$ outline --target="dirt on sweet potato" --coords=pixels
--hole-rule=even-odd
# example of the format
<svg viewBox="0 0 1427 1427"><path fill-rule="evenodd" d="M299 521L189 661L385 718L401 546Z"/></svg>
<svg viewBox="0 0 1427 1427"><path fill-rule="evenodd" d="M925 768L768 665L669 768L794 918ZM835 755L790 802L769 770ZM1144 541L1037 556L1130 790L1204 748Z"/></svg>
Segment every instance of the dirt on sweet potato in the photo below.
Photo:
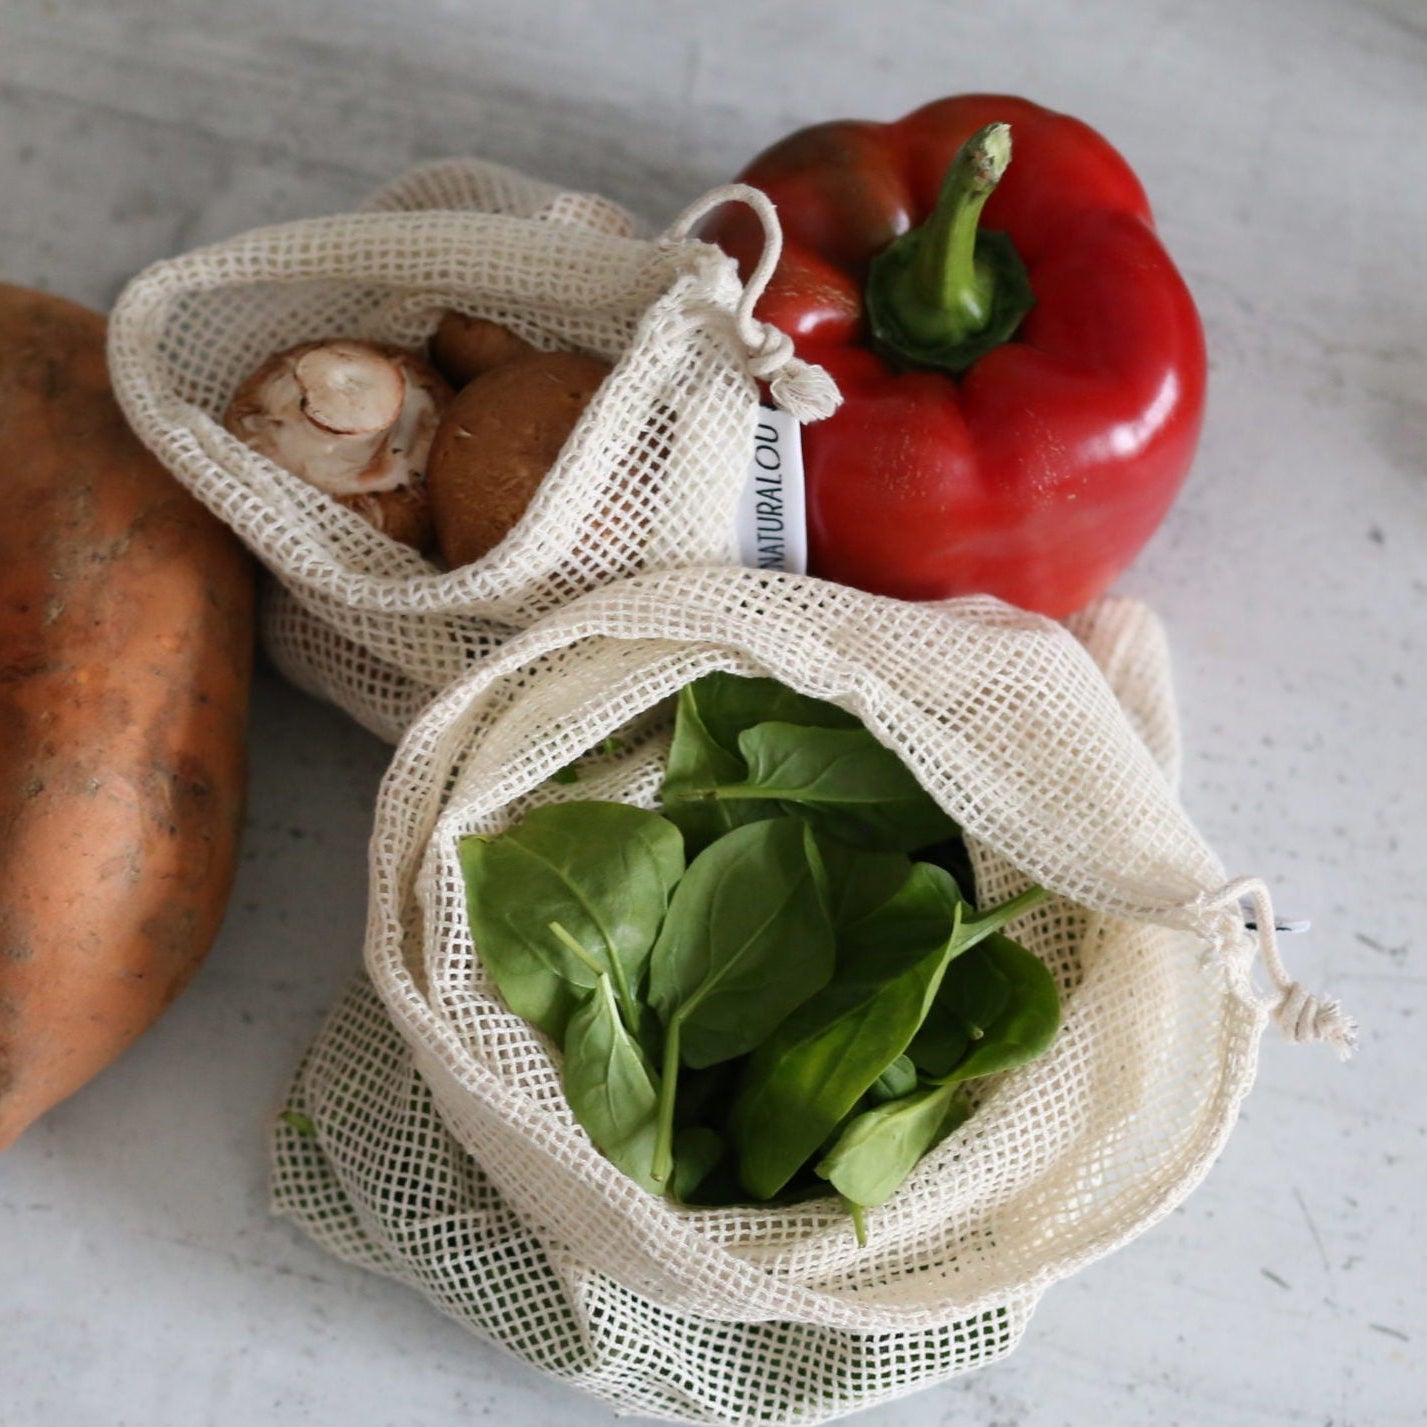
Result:
<svg viewBox="0 0 1427 1427"><path fill-rule="evenodd" d="M52 296L0 285L0 442L6 455L0 482L0 1149L106 1065L154 1021L187 982L217 935L235 871L243 809L246 713L253 651L254 568L234 536L176 482L131 434L109 388L103 317Z"/></svg>

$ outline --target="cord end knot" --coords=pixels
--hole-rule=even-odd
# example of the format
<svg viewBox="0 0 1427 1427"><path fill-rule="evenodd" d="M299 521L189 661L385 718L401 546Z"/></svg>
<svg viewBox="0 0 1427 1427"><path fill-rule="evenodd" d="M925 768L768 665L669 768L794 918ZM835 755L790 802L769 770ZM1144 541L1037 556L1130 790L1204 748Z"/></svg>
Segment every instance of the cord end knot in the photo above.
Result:
<svg viewBox="0 0 1427 1427"><path fill-rule="evenodd" d="M1240 970L1245 995L1254 995L1290 1043L1322 1042L1330 1046L1342 1061L1351 1057L1358 1040L1358 1022L1344 1011L1336 998L1316 997L1287 975L1277 941L1278 924L1265 883L1256 878L1240 878L1211 893L1203 894L1195 901L1195 909L1203 915L1234 909L1238 914L1241 928L1233 940L1249 948L1247 955L1250 960L1255 947L1278 995L1256 993L1250 988L1248 959ZM1221 935L1211 935L1212 962L1232 972L1235 956L1230 942Z"/></svg>
<svg viewBox="0 0 1427 1427"><path fill-rule="evenodd" d="M784 331L767 322L753 322L757 340L749 342L748 370L754 378L768 383L770 395L777 405L800 423L818 421L830 415L842 401L840 391L827 370L796 357L792 340Z"/></svg>
<svg viewBox="0 0 1427 1427"><path fill-rule="evenodd" d="M1273 1020L1287 1039L1294 1044L1321 1042L1330 1046L1342 1061L1349 1059L1356 1048L1358 1040L1358 1025L1355 1019L1344 1011L1336 999L1328 997L1316 998L1296 981L1288 984L1271 1012Z"/></svg>
<svg viewBox="0 0 1427 1427"><path fill-rule="evenodd" d="M770 396L777 405L800 423L814 422L830 416L842 402L842 396L835 382L824 368L790 355L768 379Z"/></svg>

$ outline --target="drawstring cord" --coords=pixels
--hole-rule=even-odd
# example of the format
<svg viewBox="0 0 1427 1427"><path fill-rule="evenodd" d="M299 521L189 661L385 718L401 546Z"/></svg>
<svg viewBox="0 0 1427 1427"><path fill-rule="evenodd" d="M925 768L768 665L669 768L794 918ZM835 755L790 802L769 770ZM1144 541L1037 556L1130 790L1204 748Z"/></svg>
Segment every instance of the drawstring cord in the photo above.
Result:
<svg viewBox="0 0 1427 1427"><path fill-rule="evenodd" d="M1262 1004L1286 1038L1293 1043L1323 1042L1332 1047L1341 1059L1346 1060L1356 1047L1358 1026L1334 998L1316 997L1289 977L1278 947L1276 924L1268 890L1262 879L1245 877L1231 882L1215 893L1203 895L1196 905L1205 913L1232 907L1243 917L1243 902L1251 908L1259 954L1277 993L1264 999ZM1225 950L1221 940L1219 950Z"/></svg>
<svg viewBox="0 0 1427 1427"><path fill-rule="evenodd" d="M763 228L764 244L759 260L747 281L733 315L738 336L747 351L748 370L754 378L766 382L775 404L800 422L811 422L830 416L841 402L841 395L831 376L821 367L796 357L791 337L774 325L757 319L753 314L781 257L783 237L775 206L762 191L745 184L726 184L709 191L686 208L667 229L660 241L671 243L687 241L696 225L713 210L727 202L741 202L753 209Z"/></svg>

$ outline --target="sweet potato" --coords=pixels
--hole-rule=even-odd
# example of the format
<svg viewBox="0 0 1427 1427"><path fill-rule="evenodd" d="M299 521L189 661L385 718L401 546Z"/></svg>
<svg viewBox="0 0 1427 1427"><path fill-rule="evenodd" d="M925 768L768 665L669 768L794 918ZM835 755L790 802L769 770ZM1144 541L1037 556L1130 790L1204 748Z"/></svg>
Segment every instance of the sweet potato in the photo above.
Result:
<svg viewBox="0 0 1427 1427"><path fill-rule="evenodd" d="M244 789L245 719L253 650L253 570L235 538L175 482L130 433L110 391L102 317L48 295L0 286L0 760L0 1149L109 1062L159 1015L188 980L216 936L235 871Z"/></svg>

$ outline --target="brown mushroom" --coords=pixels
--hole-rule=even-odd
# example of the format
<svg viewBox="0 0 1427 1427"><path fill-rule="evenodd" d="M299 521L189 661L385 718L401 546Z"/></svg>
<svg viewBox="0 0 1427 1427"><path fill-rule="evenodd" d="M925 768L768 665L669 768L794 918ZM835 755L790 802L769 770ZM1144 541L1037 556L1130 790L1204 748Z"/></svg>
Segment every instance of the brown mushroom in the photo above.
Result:
<svg viewBox="0 0 1427 1427"><path fill-rule="evenodd" d="M452 392L440 375L417 355L398 347L346 339L300 345L272 355L241 384L224 415L224 426L253 449L350 508L391 537L420 549L431 542L431 523L425 485L426 462L437 422Z"/></svg>
<svg viewBox="0 0 1427 1427"><path fill-rule="evenodd" d="M489 319L470 316L454 311L446 311L430 341L431 361L453 387L459 390L480 375L504 363L531 355L537 350L509 329Z"/></svg>
<svg viewBox="0 0 1427 1427"><path fill-rule="evenodd" d="M574 352L534 353L486 371L459 391L446 410L432 443L426 472L438 547L445 562L453 568L481 558L502 541L523 515L539 485L554 464L587 404L611 369L608 363Z"/></svg>

